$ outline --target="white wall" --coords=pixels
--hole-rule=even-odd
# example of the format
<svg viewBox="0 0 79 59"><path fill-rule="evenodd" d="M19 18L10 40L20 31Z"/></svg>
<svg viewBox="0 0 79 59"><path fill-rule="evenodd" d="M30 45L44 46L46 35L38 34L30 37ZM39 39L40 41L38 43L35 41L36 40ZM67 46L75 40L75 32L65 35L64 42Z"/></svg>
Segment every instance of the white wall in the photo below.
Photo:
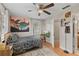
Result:
<svg viewBox="0 0 79 59"><path fill-rule="evenodd" d="M8 21L9 21L9 17L8 10L7 10L3 7L4 6L0 4L0 11L2 19L0 20L2 20L1 23L1 41L4 40L4 34L5 34L10 31L7 30L9 30Z"/></svg>
<svg viewBox="0 0 79 59"><path fill-rule="evenodd" d="M1 39L2 29L2 14L4 11L4 9L2 5L0 3L0 37Z"/></svg>
<svg viewBox="0 0 79 59"><path fill-rule="evenodd" d="M53 48L54 46L54 19L51 19L50 24L51 24L50 29L51 34L50 39L50 43L51 41Z"/></svg>
<svg viewBox="0 0 79 59"><path fill-rule="evenodd" d="M6 10L4 16L3 17L3 21L2 19L3 23L3 27L5 28L2 29L2 33L5 34L8 32L9 32L9 17L8 10Z"/></svg>

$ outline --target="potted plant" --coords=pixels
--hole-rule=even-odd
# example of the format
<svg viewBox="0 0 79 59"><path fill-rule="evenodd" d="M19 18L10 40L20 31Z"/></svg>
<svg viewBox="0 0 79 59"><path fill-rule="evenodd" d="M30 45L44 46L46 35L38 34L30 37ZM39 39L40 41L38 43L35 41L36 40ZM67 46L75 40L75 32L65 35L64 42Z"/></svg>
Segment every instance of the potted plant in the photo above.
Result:
<svg viewBox="0 0 79 59"><path fill-rule="evenodd" d="M49 32L45 33L46 42L47 41L51 40L50 39L50 32Z"/></svg>
<svg viewBox="0 0 79 59"><path fill-rule="evenodd" d="M49 38L50 38L50 32L46 32L48 33L45 33L45 36Z"/></svg>

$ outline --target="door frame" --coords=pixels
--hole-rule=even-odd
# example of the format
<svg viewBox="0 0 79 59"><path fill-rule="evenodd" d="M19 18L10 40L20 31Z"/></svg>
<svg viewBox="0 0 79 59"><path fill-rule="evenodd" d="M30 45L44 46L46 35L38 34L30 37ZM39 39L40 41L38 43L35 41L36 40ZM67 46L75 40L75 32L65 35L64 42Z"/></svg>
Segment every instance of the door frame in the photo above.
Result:
<svg viewBox="0 0 79 59"><path fill-rule="evenodd" d="M78 26L78 21L77 23L78 19L75 15L73 18L74 29L73 27L74 32L73 30L73 37L74 35L73 40L73 53L77 54L75 53L77 53L77 48L78 50L77 45L78 45L77 42L78 36L77 38Z"/></svg>
<svg viewBox="0 0 79 59"><path fill-rule="evenodd" d="M58 33L59 31L58 38L59 39L55 39L55 23L57 23L61 24L61 22L59 21L55 21L54 19L54 47L57 48L55 47L60 48L60 24L59 26L59 30Z"/></svg>

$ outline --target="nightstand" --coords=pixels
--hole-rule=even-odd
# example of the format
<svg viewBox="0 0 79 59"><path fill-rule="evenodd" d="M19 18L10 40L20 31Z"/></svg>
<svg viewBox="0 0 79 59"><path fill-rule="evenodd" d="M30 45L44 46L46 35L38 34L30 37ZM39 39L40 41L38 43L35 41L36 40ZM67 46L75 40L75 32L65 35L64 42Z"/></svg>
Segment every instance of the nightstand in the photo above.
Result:
<svg viewBox="0 0 79 59"><path fill-rule="evenodd" d="M13 52L12 49L12 47L11 46L7 46L3 43L0 43L0 56L11 56Z"/></svg>
<svg viewBox="0 0 79 59"><path fill-rule="evenodd" d="M41 34L41 39L43 44L46 43L46 38L44 34Z"/></svg>
<svg viewBox="0 0 79 59"><path fill-rule="evenodd" d="M12 56L13 52L12 46L13 47L12 45L8 45L7 47L9 48L10 54L8 55Z"/></svg>

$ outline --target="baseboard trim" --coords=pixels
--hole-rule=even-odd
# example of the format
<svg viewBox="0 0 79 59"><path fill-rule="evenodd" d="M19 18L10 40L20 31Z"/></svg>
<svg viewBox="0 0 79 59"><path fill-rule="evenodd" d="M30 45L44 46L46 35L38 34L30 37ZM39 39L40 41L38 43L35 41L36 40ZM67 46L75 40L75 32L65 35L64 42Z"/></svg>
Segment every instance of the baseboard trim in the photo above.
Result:
<svg viewBox="0 0 79 59"><path fill-rule="evenodd" d="M53 49L54 47L55 46L51 43L46 41L46 43L47 45L52 47Z"/></svg>

